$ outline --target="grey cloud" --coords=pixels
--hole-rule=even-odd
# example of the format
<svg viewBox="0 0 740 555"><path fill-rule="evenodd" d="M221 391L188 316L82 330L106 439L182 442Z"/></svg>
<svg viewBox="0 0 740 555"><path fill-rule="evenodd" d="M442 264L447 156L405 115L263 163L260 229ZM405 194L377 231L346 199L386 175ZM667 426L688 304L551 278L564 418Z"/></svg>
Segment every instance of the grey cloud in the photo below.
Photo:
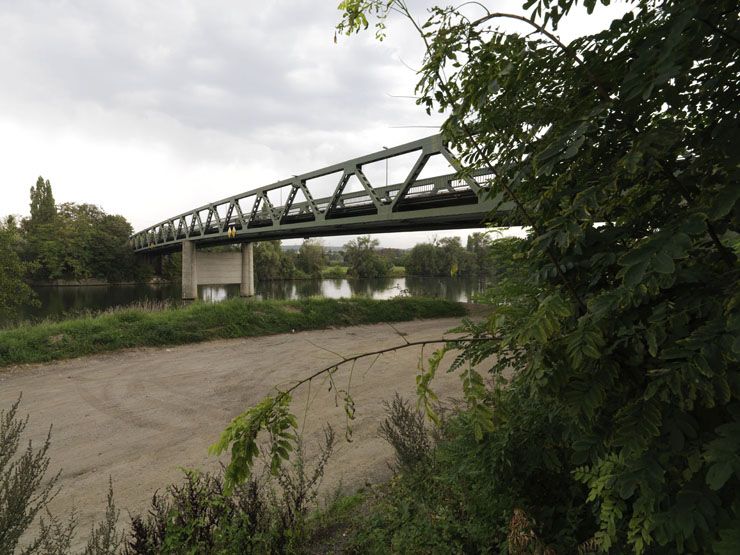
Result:
<svg viewBox="0 0 740 555"><path fill-rule="evenodd" d="M276 125L290 125L298 129L314 131L361 129L380 121L395 122L407 118L409 105L389 100L383 95L410 73L392 59L392 49L360 37L332 45L332 27L338 15L331 2L279 2L258 4L246 2L182 2L178 4L140 1L110 2L30 2L4 3L0 20L4 55L0 55L3 73L15 85L0 94L62 105L66 102L87 102L107 109L139 114L161 114L193 129L209 129L254 139L261 131Z"/></svg>

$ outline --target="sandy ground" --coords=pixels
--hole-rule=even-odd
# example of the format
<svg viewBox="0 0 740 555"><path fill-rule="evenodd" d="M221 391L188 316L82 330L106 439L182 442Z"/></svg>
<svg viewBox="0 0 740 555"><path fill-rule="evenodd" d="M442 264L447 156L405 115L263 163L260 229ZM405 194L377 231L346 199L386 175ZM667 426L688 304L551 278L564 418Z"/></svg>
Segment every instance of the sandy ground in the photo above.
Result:
<svg viewBox="0 0 740 555"><path fill-rule="evenodd" d="M62 469L61 492L49 507L55 515L67 515L74 507L79 517L78 541L83 541L94 519L103 513L109 476L113 479L115 498L125 524L129 515L145 511L153 492L182 477L182 468L215 469L219 462L206 452L232 418L280 385L284 386L346 356L403 344L402 334L410 341L439 338L460 319L419 320L391 325L381 324L256 338L218 341L169 348L140 349L49 364L0 369L0 407L7 408L22 393L21 414L31 414L26 434L36 443L42 442L49 427L53 425L50 472ZM327 470L323 491L327 495L341 486L345 491L388 478L392 451L376 432L385 412L381 402L392 398L395 391L412 398L421 349L414 347L381 356L368 372L371 357L356 363L350 388L356 404L352 443L344 441L344 411L322 381L314 382L305 427L307 445L315 444L323 437L322 426L331 422L340 441ZM460 397L459 377L440 372L434 390L442 397ZM294 402L294 411L302 421L308 390L304 387ZM346 371L336 375L337 386L346 388L348 376Z"/></svg>

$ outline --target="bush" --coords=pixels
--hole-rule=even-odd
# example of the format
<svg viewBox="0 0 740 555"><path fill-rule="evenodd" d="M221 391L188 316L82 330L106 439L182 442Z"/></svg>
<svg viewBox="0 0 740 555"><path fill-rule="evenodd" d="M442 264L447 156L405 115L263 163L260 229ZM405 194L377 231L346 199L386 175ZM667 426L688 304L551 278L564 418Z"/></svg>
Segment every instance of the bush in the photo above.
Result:
<svg viewBox="0 0 740 555"><path fill-rule="evenodd" d="M47 505L59 491L56 486L60 472L44 480L50 461L47 455L51 442L51 428L40 448L35 450L30 440L24 451L18 451L29 418L22 419L18 417L20 398L8 410L0 409L0 554L11 554L18 548L21 538L27 531L41 511L45 511L48 520L39 517L39 533L22 549L24 554L64 555L69 553L76 526L76 518L73 513L66 521L61 521L48 511ZM86 555L114 555L122 543L122 536L117 533L118 512L115 507L111 482L109 486L105 519L92 528L84 553Z"/></svg>
<svg viewBox="0 0 740 555"><path fill-rule="evenodd" d="M474 413L470 410L455 411L443 422L437 445L420 457L414 456L422 450L408 447L416 445L428 445L429 440L420 442L419 419L407 402L396 397L389 407L390 416L383 428L394 430L392 444L401 446L396 453L412 454L395 479L377 493L368 517L358 525L351 543L356 553L382 552L390 545L393 552L413 553L500 552L519 553L543 552L548 547L558 553L576 553L584 540L592 537L597 528L593 515L580 501L587 489L573 478L573 466L569 458L562 414L529 397L524 389L515 384L508 390L491 395L486 402L494 411L495 427L480 440L476 438ZM526 549L515 550L527 538Z"/></svg>
<svg viewBox="0 0 740 555"><path fill-rule="evenodd" d="M298 442L296 451L289 465L281 467L274 476L260 480L252 479L233 488L231 492L226 491L223 474L216 474L185 471L185 481L180 485L169 485L163 494L154 493L147 516L138 515L132 518L130 536L124 552L129 555L146 555L191 553L204 554L227 553L281 553L298 551L309 532L306 526L306 520L310 510L314 507L326 465L334 449L335 439L333 430L328 427L318 456L311 467L307 464L302 443Z"/></svg>
<svg viewBox="0 0 740 555"><path fill-rule="evenodd" d="M48 450L50 446L51 429L40 448L35 450L30 440L24 450L19 451L22 437L28 422L28 417L22 419L17 416L20 398L9 409L0 411L0 553L12 553L17 546L22 535L54 496L56 483L60 473L55 474L44 485L43 480L49 465ZM31 542L26 550L32 552L39 549L44 540L43 536Z"/></svg>
<svg viewBox="0 0 740 555"><path fill-rule="evenodd" d="M424 416L422 412L413 408L409 400L402 398L397 392L391 402L384 402L388 415L380 426L379 435L394 447L396 461L395 468L399 471L410 471L418 464L429 456L431 444L424 421Z"/></svg>
<svg viewBox="0 0 740 555"><path fill-rule="evenodd" d="M341 279L346 278L348 269L346 266L334 265L325 268L322 272L322 278Z"/></svg>

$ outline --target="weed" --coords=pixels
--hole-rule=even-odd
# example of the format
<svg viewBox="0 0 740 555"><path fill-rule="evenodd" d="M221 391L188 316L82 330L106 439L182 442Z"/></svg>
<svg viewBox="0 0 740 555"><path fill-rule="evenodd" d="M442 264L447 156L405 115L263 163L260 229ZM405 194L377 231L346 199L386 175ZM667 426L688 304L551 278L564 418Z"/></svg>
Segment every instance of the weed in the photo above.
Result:
<svg viewBox="0 0 740 555"><path fill-rule="evenodd" d="M431 448L431 442L425 426L424 415L418 410L414 408L409 400L402 398L397 392L392 401L383 403L388 415L379 427L379 435L394 447L396 461L395 466L396 471L411 470L420 462L428 458Z"/></svg>
<svg viewBox="0 0 740 555"><path fill-rule="evenodd" d="M66 521L62 521L49 512L47 506L60 489L56 488L60 473L54 475L44 481L50 460L47 455L51 442L51 428L41 448L35 449L30 440L25 450L19 451L22 437L29 419L18 418L19 399L7 410L0 410L0 554L13 554L19 546L20 540L42 510L46 512L46 520L39 516L39 531L22 550L23 554L64 555L69 554L76 527L76 516L73 512ZM109 486L105 519L92 529L84 555L112 555L117 553L123 537L117 533L118 510L114 507L112 481Z"/></svg>

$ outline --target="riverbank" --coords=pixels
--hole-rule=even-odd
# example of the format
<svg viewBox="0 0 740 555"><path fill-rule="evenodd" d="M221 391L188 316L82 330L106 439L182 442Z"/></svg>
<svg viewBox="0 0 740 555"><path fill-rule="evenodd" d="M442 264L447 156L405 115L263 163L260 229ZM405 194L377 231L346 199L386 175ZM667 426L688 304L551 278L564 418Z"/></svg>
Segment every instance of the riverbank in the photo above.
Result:
<svg viewBox="0 0 740 555"><path fill-rule="evenodd" d="M465 315L466 310L462 304L438 299L404 297L387 300L376 300L364 298L342 299L325 299L315 298L293 301L252 301L241 299L233 299L218 303L195 303L180 307L167 307L159 309L131 308L116 309L102 314L63 321L20 326L0 331L0 367L16 364L45 362L135 347L165 346L219 339L260 336L299 331L385 322L395 322L426 318L457 317Z"/></svg>

